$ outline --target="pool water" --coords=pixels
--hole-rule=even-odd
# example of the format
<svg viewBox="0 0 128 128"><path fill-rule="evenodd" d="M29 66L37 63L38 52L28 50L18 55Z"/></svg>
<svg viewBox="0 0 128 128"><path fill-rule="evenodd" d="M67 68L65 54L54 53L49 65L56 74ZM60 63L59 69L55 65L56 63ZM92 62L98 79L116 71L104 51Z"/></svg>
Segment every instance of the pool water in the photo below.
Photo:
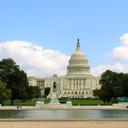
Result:
<svg viewBox="0 0 128 128"><path fill-rule="evenodd" d="M0 110L0 117L1 119L5 118L4 119L8 118L13 119L11 118L16 119L40 119L44 120L48 119L52 120L53 118L53 120L58 119L66 119L64 120L71 119L95 119L110 118L114 118L112 119L116 118L123 119L128 119L128 110L95 110L91 109L87 110L77 110L73 109L75 110Z"/></svg>

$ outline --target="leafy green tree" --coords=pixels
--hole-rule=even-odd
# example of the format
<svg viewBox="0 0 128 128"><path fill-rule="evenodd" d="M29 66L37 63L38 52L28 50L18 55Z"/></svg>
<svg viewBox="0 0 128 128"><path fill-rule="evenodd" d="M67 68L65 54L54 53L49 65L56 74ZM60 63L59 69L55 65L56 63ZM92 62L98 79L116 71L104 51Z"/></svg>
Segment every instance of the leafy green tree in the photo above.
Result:
<svg viewBox="0 0 128 128"><path fill-rule="evenodd" d="M121 75L120 83L121 83L118 90L119 92L118 98L119 97L128 97L128 74L118 74Z"/></svg>
<svg viewBox="0 0 128 128"><path fill-rule="evenodd" d="M50 87L46 87L44 92L44 96L46 99L49 94L50 92Z"/></svg>
<svg viewBox="0 0 128 128"><path fill-rule="evenodd" d="M99 98L100 94L100 89L96 89L94 90L93 91L93 95L98 98Z"/></svg>
<svg viewBox="0 0 128 128"><path fill-rule="evenodd" d="M22 70L19 69L21 68L17 65L16 64L11 58L7 58L9 59L4 59L1 61L0 62L0 79L7 84L7 88L11 90L12 93L11 98L11 105L13 105L14 98L15 99L21 99L26 98L27 94L27 90L28 84L27 77L26 73Z"/></svg>
<svg viewBox="0 0 128 128"><path fill-rule="evenodd" d="M2 104L3 105L5 100L9 99L11 96L11 90L9 89L7 89L6 84L0 80L0 104Z"/></svg>
<svg viewBox="0 0 128 128"><path fill-rule="evenodd" d="M30 99L34 98L38 98L41 97L41 89L37 86L29 86L28 89L28 98Z"/></svg>
<svg viewBox="0 0 128 128"><path fill-rule="evenodd" d="M98 96L101 99L106 103L110 103L108 102L112 101L118 97L128 97L128 74L120 73L113 72L109 70L108 70L102 74L101 77L100 81L101 87L101 89L99 90L95 90L93 91L94 95L94 96Z"/></svg>
<svg viewBox="0 0 128 128"><path fill-rule="evenodd" d="M115 95L114 93L114 89L113 86L114 82L113 78L114 74L112 71L108 70L106 72L102 74L100 81L100 83L102 86L101 87L101 91L99 96L101 100L102 99L106 104L106 101L109 105L109 103Z"/></svg>

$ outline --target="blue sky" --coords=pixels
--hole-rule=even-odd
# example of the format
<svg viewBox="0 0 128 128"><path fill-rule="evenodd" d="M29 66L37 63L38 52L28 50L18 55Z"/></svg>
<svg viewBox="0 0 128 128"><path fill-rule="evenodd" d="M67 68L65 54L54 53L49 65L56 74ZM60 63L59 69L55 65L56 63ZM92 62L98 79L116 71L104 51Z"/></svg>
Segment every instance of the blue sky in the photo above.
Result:
<svg viewBox="0 0 128 128"><path fill-rule="evenodd" d="M22 41L28 41L33 43L33 45L37 45L47 49L56 50L60 51L62 53L67 55L67 56L71 54L75 48L77 38L80 38L81 49L84 51L89 59L90 65L93 67L109 63L109 64L114 62L109 62L106 57L111 51L112 53L114 48L120 46L120 39L124 34L128 32L128 4L128 0L0 0L0 43L4 43L4 42L17 40Z"/></svg>

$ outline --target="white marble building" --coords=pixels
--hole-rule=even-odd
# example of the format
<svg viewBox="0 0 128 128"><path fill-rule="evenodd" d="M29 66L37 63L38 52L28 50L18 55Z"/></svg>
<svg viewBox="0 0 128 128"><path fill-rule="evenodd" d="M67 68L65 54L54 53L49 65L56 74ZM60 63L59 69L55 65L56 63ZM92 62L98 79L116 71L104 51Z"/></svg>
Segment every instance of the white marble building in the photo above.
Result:
<svg viewBox="0 0 128 128"><path fill-rule="evenodd" d="M99 83L99 77L92 76L90 72L90 68L87 57L86 56L81 50L80 47L79 38L77 41L76 49L74 53L71 56L69 60L69 63L67 67L67 73L65 76L59 77L57 75L53 75L53 77L48 77L40 79L31 77L28 78L29 82L30 85L34 85L35 87L35 84L41 88L43 93L43 89L44 91L46 87L50 87L51 89L51 91L48 97L50 97L50 95L52 91L53 87L53 83L56 82L57 87L57 91L58 97L63 97L80 98L84 98L93 97L93 92L91 92L95 89L99 89L101 87Z"/></svg>

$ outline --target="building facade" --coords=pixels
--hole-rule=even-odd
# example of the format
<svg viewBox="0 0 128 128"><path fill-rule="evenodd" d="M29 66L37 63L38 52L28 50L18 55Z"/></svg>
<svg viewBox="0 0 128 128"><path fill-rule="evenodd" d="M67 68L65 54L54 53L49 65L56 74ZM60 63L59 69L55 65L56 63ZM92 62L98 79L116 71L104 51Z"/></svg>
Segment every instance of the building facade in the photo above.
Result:
<svg viewBox="0 0 128 128"><path fill-rule="evenodd" d="M41 88L42 92L42 95L45 90L45 88L50 88L50 93L48 96L48 98L50 98L53 88L53 83L55 82L57 86L57 93L58 97L63 97L80 98L85 98L94 97L93 94L93 90L96 89L100 89L101 87L99 83L99 77L94 77L96 76L91 75L90 71L90 67L88 61L88 60L85 54L81 51L80 47L79 38L77 41L76 48L74 52L71 56L69 60L69 62L67 68L67 73L65 76L59 77L56 75L51 76L53 77L47 77L40 79L34 77L28 78L29 82L29 84L34 86L38 86Z"/></svg>

